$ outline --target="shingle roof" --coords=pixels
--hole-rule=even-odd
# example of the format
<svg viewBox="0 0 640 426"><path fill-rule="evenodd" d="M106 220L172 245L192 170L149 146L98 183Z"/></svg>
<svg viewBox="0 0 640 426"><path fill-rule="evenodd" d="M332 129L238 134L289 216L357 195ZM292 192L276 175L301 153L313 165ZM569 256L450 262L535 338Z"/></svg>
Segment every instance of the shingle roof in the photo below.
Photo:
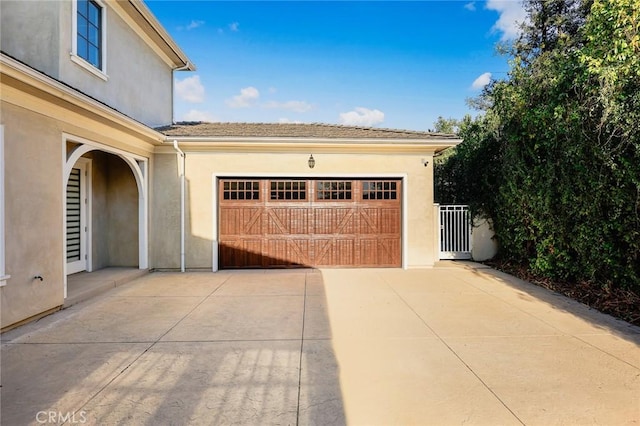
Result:
<svg viewBox="0 0 640 426"><path fill-rule="evenodd" d="M169 126L162 127L155 129L167 136L186 137L265 137L349 139L449 139L457 140L457 136L450 134L390 129L323 124L261 123L220 123L198 122L182 122Z"/></svg>

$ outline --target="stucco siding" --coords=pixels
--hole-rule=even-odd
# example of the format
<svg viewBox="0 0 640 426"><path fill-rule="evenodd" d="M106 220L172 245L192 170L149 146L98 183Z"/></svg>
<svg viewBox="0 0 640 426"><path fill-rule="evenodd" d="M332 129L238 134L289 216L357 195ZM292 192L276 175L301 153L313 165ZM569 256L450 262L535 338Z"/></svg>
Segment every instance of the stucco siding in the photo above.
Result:
<svg viewBox="0 0 640 426"><path fill-rule="evenodd" d="M106 58L105 79L101 78L79 65L70 58L73 47L73 1L6 1L0 1L0 45L3 51L33 68L59 80L151 127L166 125L172 122L172 69L113 9L109 2L105 2L106 18Z"/></svg>
<svg viewBox="0 0 640 426"><path fill-rule="evenodd" d="M313 154L317 165L311 170L307 164L309 154L259 153L201 153L187 152L186 163L186 268L212 268L212 241L217 238L217 230L213 229L214 216L217 212L213 198L213 176L233 175L274 176L282 175L306 177L323 176L341 177L358 176L406 176L405 187L407 203L405 213L407 230L404 256L408 267L431 266L436 260L433 245L433 173L431 157L427 155L331 154ZM179 179L177 175L175 154L156 155L155 183L163 182L162 193L156 186L153 221L154 229L174 229L179 218ZM154 265L159 268L174 268L179 258L179 235L175 238L169 236L161 237L156 235L153 242ZM423 167L422 158L429 161L428 167ZM170 213L159 213L168 208Z"/></svg>
<svg viewBox="0 0 640 426"><path fill-rule="evenodd" d="M91 220L92 242L92 270L98 270L109 266L109 246L106 234L108 234L108 207L107 203L108 181L108 166L106 156L108 154L98 151L92 151L84 156L92 159L92 180L91 184L92 216Z"/></svg>
<svg viewBox="0 0 640 426"><path fill-rule="evenodd" d="M153 160L153 188L151 192L153 196L151 212L150 253L151 264L157 268L180 269L180 184L177 157L173 154L156 154Z"/></svg>
<svg viewBox="0 0 640 426"><path fill-rule="evenodd" d="M11 276L6 286L1 288L1 323L2 327L54 308L63 303L64 293L62 223L63 225L61 144L60 131L56 122L18 107L2 103L2 122L5 126L5 216L6 272ZM42 276L43 280L34 279L35 276Z"/></svg>
<svg viewBox="0 0 640 426"><path fill-rule="evenodd" d="M70 54L74 35L72 33L72 1L63 2L61 13L61 25L59 53L60 72L59 78L79 90L93 97L151 127L165 125L172 122L172 70L135 32L107 3L105 7L107 12L106 27L106 70L107 81L93 74L71 60Z"/></svg>
<svg viewBox="0 0 640 426"><path fill-rule="evenodd" d="M133 173L130 168L125 162L115 155L107 154L108 179L107 194L107 201L108 221L104 231L107 235L109 258L109 266L138 267L138 191Z"/></svg>
<svg viewBox="0 0 640 426"><path fill-rule="evenodd" d="M60 40L60 11L63 6L63 2L57 1L21 1L3 0L0 3L0 44L1 50L21 61L55 78L59 78L58 55Z"/></svg>

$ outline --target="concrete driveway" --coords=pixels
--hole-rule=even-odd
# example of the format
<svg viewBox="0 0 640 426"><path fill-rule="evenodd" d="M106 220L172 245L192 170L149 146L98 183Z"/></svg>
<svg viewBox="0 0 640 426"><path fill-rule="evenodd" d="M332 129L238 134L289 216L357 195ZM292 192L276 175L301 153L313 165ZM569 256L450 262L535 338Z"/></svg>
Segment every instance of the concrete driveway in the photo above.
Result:
<svg viewBox="0 0 640 426"><path fill-rule="evenodd" d="M1 420L3 425L62 423L154 425L176 424L248 424L459 425L640 424L640 330L553 293L489 269L455 263L450 266L419 270L362 270L237 271L214 273L153 273L103 295L2 335Z"/></svg>

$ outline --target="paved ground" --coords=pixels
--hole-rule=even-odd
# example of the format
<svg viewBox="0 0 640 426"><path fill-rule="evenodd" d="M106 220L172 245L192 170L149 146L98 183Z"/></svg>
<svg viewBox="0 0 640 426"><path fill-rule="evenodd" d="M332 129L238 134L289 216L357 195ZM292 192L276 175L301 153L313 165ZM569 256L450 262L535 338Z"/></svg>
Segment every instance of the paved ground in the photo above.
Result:
<svg viewBox="0 0 640 426"><path fill-rule="evenodd" d="M147 425L184 424L387 424L481 425L640 424L640 330L567 299L492 270L455 267L405 271L391 270L260 271L208 273L155 273L2 336L2 425L36 424L50 422Z"/></svg>

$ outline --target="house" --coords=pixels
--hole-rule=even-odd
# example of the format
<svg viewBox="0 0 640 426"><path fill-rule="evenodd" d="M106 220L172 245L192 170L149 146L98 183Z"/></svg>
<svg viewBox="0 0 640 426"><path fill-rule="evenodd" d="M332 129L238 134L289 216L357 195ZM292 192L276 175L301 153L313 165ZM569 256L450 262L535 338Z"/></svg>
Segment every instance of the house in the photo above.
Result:
<svg viewBox="0 0 640 426"><path fill-rule="evenodd" d="M257 268L303 265L317 267L423 267L433 265L438 256L436 224L433 201L433 154L461 142L451 135L384 129L311 124L183 123L159 129L185 153L184 170L186 185L184 207L188 225L185 231L186 267L207 269L252 267ZM152 222L159 229L172 230L154 236L156 264L178 268L180 237L174 223L181 194L177 177L182 174L172 145L157 148L154 166L157 206ZM173 205L173 211L160 207Z"/></svg>
<svg viewBox="0 0 640 426"><path fill-rule="evenodd" d="M292 267L420 267L432 265L438 258L436 218L433 203L433 155L461 141L451 135L313 124L172 123L174 72L196 68L140 0L80 0L28 2L0 1L0 178L5 182L0 187L0 326L4 330L59 309L66 302L68 275L116 266L150 270Z"/></svg>
<svg viewBox="0 0 640 426"><path fill-rule="evenodd" d="M40 1L4 1L0 2L0 65L1 99L0 136L4 150L0 162L4 178L2 220L0 276L1 324L3 329L20 322L59 309L66 297L66 275L83 270L92 271L112 265L149 269L149 214L151 206L151 172L155 148L163 143L165 137L153 128L172 122L174 70L194 70L189 60L143 3L137 0L115 1L92 0Z"/></svg>

